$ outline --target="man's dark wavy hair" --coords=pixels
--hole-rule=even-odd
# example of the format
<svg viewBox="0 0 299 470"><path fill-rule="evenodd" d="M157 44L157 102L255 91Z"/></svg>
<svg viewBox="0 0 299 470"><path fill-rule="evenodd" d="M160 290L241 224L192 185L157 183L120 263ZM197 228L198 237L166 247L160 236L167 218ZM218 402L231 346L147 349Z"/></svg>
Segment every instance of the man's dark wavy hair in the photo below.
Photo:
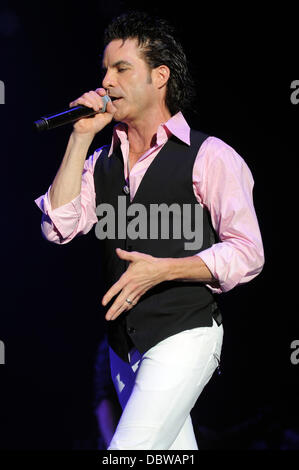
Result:
<svg viewBox="0 0 299 470"><path fill-rule="evenodd" d="M123 14L114 19L104 32L104 48L113 40L118 39L137 39L139 47L145 61L151 70L152 69L164 64L170 68L170 77L167 83L166 98L166 105L172 115L180 111L186 111L191 108L192 102L195 96L195 90L194 83L190 75L187 64L187 58L179 41L174 38L174 28L164 19L155 17L151 17L147 12L132 11Z"/></svg>

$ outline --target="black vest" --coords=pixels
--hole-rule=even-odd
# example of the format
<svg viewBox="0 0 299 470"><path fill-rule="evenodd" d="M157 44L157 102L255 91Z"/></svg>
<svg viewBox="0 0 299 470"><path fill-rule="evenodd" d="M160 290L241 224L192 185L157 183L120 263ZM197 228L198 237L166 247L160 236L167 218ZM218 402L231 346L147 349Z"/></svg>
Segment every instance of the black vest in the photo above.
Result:
<svg viewBox="0 0 299 470"><path fill-rule="evenodd" d="M96 205L107 203L115 209L115 237L100 240L102 266L105 280L105 292L117 281L127 268L129 262L119 259L115 251L116 246L128 251L136 251L158 257L189 257L207 248L217 241L217 236L212 226L209 211L202 207L201 227L196 228L202 232L202 243L200 247L186 249L186 244L193 241L184 237L182 215L187 204L193 209L188 213L191 224L190 228L194 233L195 223L199 219L195 217L195 205L198 211L200 206L194 194L192 183L192 173L196 156L201 145L208 136L198 131L191 130L191 145L189 146L172 135L149 166L132 201L126 191L123 157L119 145L108 158L109 146L104 146L95 166L94 173L94 180L96 195ZM184 330L204 326L212 326L212 316L221 324L221 314L210 289L200 282L178 281L165 281L148 290L131 310L124 312L116 319L108 322L108 340L111 347L124 361L128 362L128 352L134 344L142 354L162 340ZM157 238L150 238L151 210L154 204L160 205L164 203L169 207L175 203L178 216L181 214L182 227L180 239L172 231L173 224L172 211L169 211L169 236L164 237L161 224L159 226ZM133 204L141 204L146 210L147 226L140 229L147 230L147 236L134 239L131 231L125 231L122 223L122 233L118 239L118 217L125 221L127 227L139 213L128 216L128 208ZM126 209L118 215L119 200ZM116 297L114 297L105 308L107 312Z"/></svg>

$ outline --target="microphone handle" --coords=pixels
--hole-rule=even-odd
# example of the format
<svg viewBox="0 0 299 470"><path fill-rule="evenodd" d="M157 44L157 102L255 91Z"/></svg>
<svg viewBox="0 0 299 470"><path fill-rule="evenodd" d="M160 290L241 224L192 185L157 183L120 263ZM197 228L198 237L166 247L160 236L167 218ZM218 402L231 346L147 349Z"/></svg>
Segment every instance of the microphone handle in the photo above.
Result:
<svg viewBox="0 0 299 470"><path fill-rule="evenodd" d="M99 111L96 111L92 108L81 105L76 106L72 107L65 111L57 114L42 117L38 120L34 122L35 128L39 131L52 129L60 126L74 122L82 118L87 117L93 116L99 113L104 113L106 110L106 105L110 99L107 94L103 97L104 105Z"/></svg>

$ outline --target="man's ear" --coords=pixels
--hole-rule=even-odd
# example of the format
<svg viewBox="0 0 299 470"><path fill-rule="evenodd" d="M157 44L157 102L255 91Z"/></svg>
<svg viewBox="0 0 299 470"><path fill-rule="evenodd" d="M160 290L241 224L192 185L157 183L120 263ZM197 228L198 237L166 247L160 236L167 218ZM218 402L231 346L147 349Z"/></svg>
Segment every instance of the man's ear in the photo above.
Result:
<svg viewBox="0 0 299 470"><path fill-rule="evenodd" d="M165 65L161 65L152 70L153 75L153 79L154 83L157 87L157 88L161 88L166 85L168 80L170 76L170 71L169 67Z"/></svg>

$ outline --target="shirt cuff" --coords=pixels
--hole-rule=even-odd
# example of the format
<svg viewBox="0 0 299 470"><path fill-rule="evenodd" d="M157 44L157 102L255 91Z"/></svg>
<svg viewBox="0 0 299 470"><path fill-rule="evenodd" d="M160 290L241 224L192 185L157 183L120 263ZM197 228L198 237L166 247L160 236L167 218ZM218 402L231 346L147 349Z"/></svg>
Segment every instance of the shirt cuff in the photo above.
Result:
<svg viewBox="0 0 299 470"><path fill-rule="evenodd" d="M196 256L200 257L202 260L206 265L210 271L213 277L218 281L219 285L219 287L215 287L209 283L205 283L206 286L215 294L220 294L230 289L225 288L221 283L219 277L216 271L214 262L213 257L213 251L209 248L201 252L196 254Z"/></svg>
<svg viewBox="0 0 299 470"><path fill-rule="evenodd" d="M34 201L43 213L42 224L42 230L47 239L52 238L51 236L50 238L49 223L52 230L56 229L59 233L62 239L68 239L72 235L76 228L80 219L81 213L81 198L80 194L71 201L55 209L51 208L50 193L51 185L45 195L41 196Z"/></svg>

